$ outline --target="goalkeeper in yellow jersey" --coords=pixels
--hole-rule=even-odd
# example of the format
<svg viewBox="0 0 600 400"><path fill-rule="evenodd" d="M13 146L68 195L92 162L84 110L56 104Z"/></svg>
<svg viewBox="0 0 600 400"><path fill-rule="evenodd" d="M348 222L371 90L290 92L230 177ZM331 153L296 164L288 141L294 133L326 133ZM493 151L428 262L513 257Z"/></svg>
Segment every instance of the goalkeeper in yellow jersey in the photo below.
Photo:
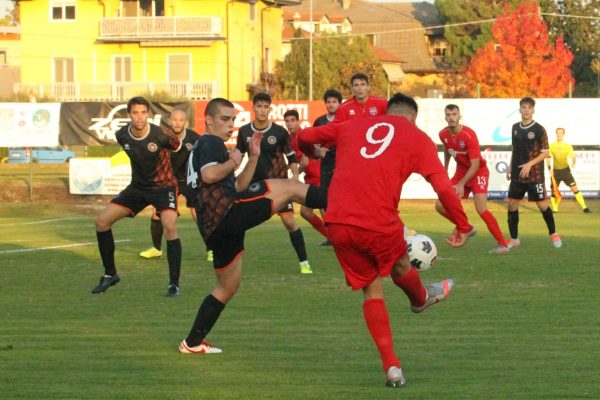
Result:
<svg viewBox="0 0 600 400"><path fill-rule="evenodd" d="M547 158L547 164L551 175L552 187L551 206L554 213L558 212L558 207L562 197L558 189L561 182L569 186L574 195L577 202L585 213L591 212L585 203L583 196L579 191L575 181L572 175L568 159L571 158L571 166L574 168L576 164L576 156L571 145L567 143L563 140L565 133L565 128L556 128L556 142L551 144L549 147L551 158Z"/></svg>

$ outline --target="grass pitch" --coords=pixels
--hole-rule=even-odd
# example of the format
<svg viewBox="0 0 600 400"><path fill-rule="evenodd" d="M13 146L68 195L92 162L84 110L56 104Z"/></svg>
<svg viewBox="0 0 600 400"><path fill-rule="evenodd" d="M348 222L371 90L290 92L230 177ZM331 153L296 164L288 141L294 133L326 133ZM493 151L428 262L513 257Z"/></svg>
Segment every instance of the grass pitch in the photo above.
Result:
<svg viewBox="0 0 600 400"><path fill-rule="evenodd" d="M432 270L421 273L424 283L450 276L458 283L449 300L418 315L410 313L406 297L388 279L386 287L387 304L392 321L395 344L408 384L401 390L386 389L378 355L362 319L362 295L348 290L331 249L317 246L323 239L301 220L314 276L301 276L287 233L277 218L247 233L243 284L236 298L227 306L208 339L225 352L219 355L201 356L179 355L176 346L187 334L200 301L213 287L214 277L198 232L185 210L178 227L183 245L182 296L174 299L164 298L168 280L166 256L159 260L142 260L137 253L150 245L148 215L118 222L113 229L117 242L116 262L122 281L103 295L90 295L102 272L94 230L95 208L105 203L60 205L44 203L0 204L0 398L5 399L544 399L597 399L600 388L598 365L600 350L599 291L600 201L588 202L595 214L582 214L575 202L564 200L555 219L565 247L552 249L540 212L525 204L521 209L521 248L507 255L486 254L495 244L469 202L464 205L480 233L461 249L451 249L443 240L452 227L433 211L433 201L405 202L401 214L409 226L434 238L441 258ZM503 230L507 233L504 203L489 203Z"/></svg>

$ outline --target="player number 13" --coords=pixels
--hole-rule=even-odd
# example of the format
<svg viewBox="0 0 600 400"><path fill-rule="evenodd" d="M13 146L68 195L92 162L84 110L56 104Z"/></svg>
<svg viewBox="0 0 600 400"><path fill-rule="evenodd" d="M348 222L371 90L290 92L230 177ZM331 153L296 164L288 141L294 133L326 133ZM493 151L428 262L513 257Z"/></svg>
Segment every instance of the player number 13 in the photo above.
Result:
<svg viewBox="0 0 600 400"><path fill-rule="evenodd" d="M367 153L367 146L360 148L360 154L365 158L375 158L382 154L387 148L391 142L394 136L395 130L394 126L388 123L377 123L369 128L366 133L366 138L367 142L371 144L380 145L374 153L370 154ZM380 127L386 127L388 130L387 134L381 139L374 139L373 136L374 131Z"/></svg>

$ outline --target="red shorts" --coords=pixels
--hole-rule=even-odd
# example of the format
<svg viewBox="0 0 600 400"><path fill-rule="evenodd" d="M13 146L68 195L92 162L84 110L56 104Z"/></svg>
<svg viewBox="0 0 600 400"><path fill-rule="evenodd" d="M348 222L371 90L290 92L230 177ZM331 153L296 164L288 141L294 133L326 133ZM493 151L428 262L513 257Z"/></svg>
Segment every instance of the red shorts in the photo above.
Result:
<svg viewBox="0 0 600 400"><path fill-rule="evenodd" d="M469 181L464 185L463 199L467 199L470 193L477 194L487 194L488 190L489 178L489 171L487 168L478 170L475 176ZM451 178L451 183L454 185L458 183L464 176L464 172L458 172Z"/></svg>
<svg viewBox="0 0 600 400"><path fill-rule="evenodd" d="M406 251L406 242L404 236L404 225L400 222L393 232L384 233L368 230L357 226L331 223L328 226L328 238L332 244L339 262L345 274L347 283L354 290L362 289L370 284L378 277L384 277L390 275L392 268L398 260L402 258Z"/></svg>

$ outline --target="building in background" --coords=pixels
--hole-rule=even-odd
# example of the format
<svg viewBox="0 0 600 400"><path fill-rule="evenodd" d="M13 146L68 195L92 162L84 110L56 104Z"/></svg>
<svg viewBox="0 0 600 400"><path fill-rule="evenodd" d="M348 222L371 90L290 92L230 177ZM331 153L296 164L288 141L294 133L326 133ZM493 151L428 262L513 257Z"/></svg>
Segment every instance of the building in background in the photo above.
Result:
<svg viewBox="0 0 600 400"><path fill-rule="evenodd" d="M15 26L0 26L0 99L9 99L13 94L13 88L14 84L20 81L20 28Z"/></svg>
<svg viewBox="0 0 600 400"><path fill-rule="evenodd" d="M21 58L21 82L15 85L16 92L32 94L41 99L47 98L59 101L90 101L123 100L138 94L169 99L205 99L220 96L238 100L248 99L250 88L260 85L262 74L271 72L281 52L282 5L300 5L300 0L271 1L203 0L20 0Z"/></svg>

